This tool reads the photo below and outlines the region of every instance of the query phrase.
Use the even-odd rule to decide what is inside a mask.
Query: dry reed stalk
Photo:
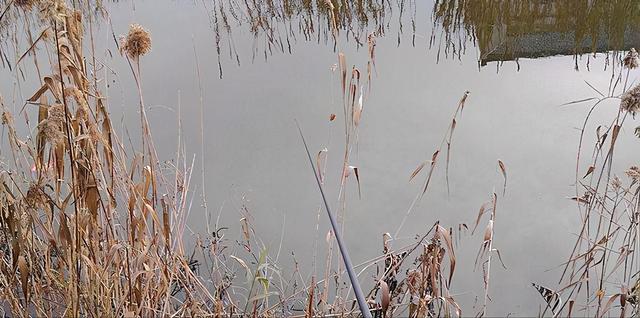
[[[3,230],[0,240],[12,253],[3,255],[0,266],[4,304],[16,315],[36,314],[40,316],[76,315],[93,316],[150,315],[184,313],[198,315],[208,308],[212,296],[194,273],[194,266],[183,252],[180,224],[184,224],[189,172],[177,170],[175,188],[150,165],[142,167],[136,159],[130,167],[125,161],[127,154],[112,128],[104,98],[99,93],[96,79],[90,84],[83,53],[84,36],[82,15],[58,1],[50,25],[43,26],[54,31],[52,43],[55,47],[51,69],[53,74],[42,78],[42,85],[28,101],[27,105],[36,103],[39,112],[38,139],[35,143],[25,140],[16,132],[13,117],[2,105],[2,124],[9,128],[8,138],[16,159],[14,168],[26,170],[33,166],[37,174],[23,173],[6,177],[4,167],[0,175],[1,225]],[[166,194],[161,202],[156,202],[154,192],[161,187]]]
[[[633,167],[627,170],[630,183],[616,176],[613,171],[615,150],[628,114],[633,114],[633,96],[635,88],[625,92],[626,84],[622,87],[623,93],[620,98],[613,95],[617,85],[612,85],[608,95],[589,99],[581,101],[595,100],[585,118],[581,132],[576,159],[575,189],[577,194],[573,197],[580,213],[581,223],[577,239],[567,261],[563,266],[559,289],[538,288],[553,316],[571,315],[575,303],[584,304],[586,310],[585,315],[599,317],[610,315],[618,315],[623,318],[629,311],[633,315],[637,313],[637,296],[635,296],[636,274],[638,270],[638,255],[634,252],[638,245],[638,229],[637,214],[640,208]],[[597,127],[592,156],[585,169],[581,169],[583,144],[586,128],[594,109],[605,102],[617,99],[621,99],[621,107],[609,125]],[[630,73],[619,73],[617,83],[624,76],[625,84]],[[618,309],[614,309],[613,303],[619,303]],[[568,301],[562,302],[560,295]],[[614,279],[621,283],[612,283]],[[612,293],[612,289],[621,291]]]

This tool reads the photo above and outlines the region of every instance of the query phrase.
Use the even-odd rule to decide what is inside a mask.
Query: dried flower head
[[[141,26],[137,24],[130,25],[128,34],[124,37],[121,38],[121,48],[120,46],[121,53],[126,53],[130,57],[135,59],[148,53],[151,49],[151,40],[150,33]]]
[[[48,118],[49,120],[54,121],[58,124],[62,126],[63,122],[64,124],[65,116],[64,105],[62,104],[56,104],[48,108]]]
[[[631,48],[630,50],[623,60],[623,64],[625,68],[632,69],[637,68],[640,64],[640,59],[638,55],[638,53],[635,48]]]
[[[13,117],[11,113],[7,112],[3,112],[1,117],[1,121],[3,125],[11,125],[13,121]]]
[[[619,190],[622,186],[622,182],[618,176],[614,176],[610,183],[612,187],[615,191]]]
[[[620,105],[621,109],[630,113],[634,116],[640,109],[640,84],[639,84],[622,95]]]
[[[629,177],[635,182],[636,182],[640,181],[640,167],[636,166],[632,166],[624,172]]]

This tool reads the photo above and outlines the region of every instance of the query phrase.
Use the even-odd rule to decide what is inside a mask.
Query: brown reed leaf
[[[50,27],[46,27],[40,34],[33,42],[29,48],[22,54],[18,60],[17,59],[16,65],[20,64],[20,63],[30,52],[34,51],[34,50],[36,46],[39,41],[45,38],[47,33],[50,32]]]
[[[339,68],[341,72],[341,84],[343,95],[347,94],[346,93],[346,71],[347,73],[346,66],[346,59],[344,53],[340,52],[338,55],[339,63]]]
[[[309,293],[307,304],[307,309],[305,315],[306,318],[310,318],[314,317],[314,310],[313,306],[314,302],[313,301],[314,297],[315,285],[315,276],[312,276],[311,281],[311,285],[310,283],[308,290],[309,288],[308,295]]]
[[[438,224],[436,227],[436,237],[440,239],[444,240],[447,251],[449,256],[450,268],[448,281],[446,286],[450,286],[455,270],[456,264],[456,258],[452,240],[449,231],[445,229],[445,228]]]
[[[27,263],[26,259],[24,255],[20,255],[18,258],[17,266],[18,264],[18,270],[20,271],[21,283],[21,284],[25,299],[25,308],[29,302],[29,292],[30,290],[28,282],[29,278],[29,267]]]
[[[571,299],[568,302],[568,310],[567,317],[570,318],[571,318],[571,316],[575,302],[575,300]]]
[[[244,238],[245,241],[248,242],[250,241],[250,229],[248,221],[245,217],[244,217],[240,219],[241,227],[242,227],[242,231]]]
[[[326,163],[326,159],[328,151],[328,149],[327,148],[323,148],[323,149],[319,151],[316,157],[316,159],[317,173],[319,177],[321,182],[325,181],[324,180],[324,177],[323,168]]]
[[[355,106],[353,115],[354,123],[356,127],[359,126],[360,121],[362,112],[363,110],[363,93],[361,88],[359,99],[358,97],[358,101]]]
[[[454,299],[452,296],[445,296],[444,299],[451,305],[455,308],[455,312],[458,317],[462,317],[462,310],[460,306]]]
[[[601,311],[599,317],[603,317],[608,314],[610,309],[614,302],[622,296],[623,295],[619,293],[610,297],[609,299]],[[597,294],[601,299],[604,296],[604,292],[599,291],[598,289]]]
[[[353,169],[356,179],[358,187],[358,193],[360,199],[361,197],[361,188],[360,184],[359,169],[357,167],[351,166],[349,167],[352,169]]]
[[[504,180],[503,189],[503,194],[504,196],[506,192],[507,182],[507,175],[506,168],[504,164],[501,160],[498,160],[498,164],[502,174]]]
[[[438,155],[440,151],[441,150],[436,150],[432,156],[431,164],[431,168],[430,168],[427,179],[425,183],[424,188],[422,192],[423,196],[427,191],[432,177],[432,175],[436,165]]]
[[[474,227],[472,231],[472,234],[476,232],[475,231],[480,222],[481,218],[486,211],[487,207],[490,203],[489,202],[485,202],[480,208],[478,214]]]
[[[163,213],[163,234],[165,238],[165,242],[167,249],[170,249],[171,244],[170,243],[170,239],[171,239],[170,235],[171,233],[170,222],[169,209],[168,204],[166,201],[166,197],[163,197],[161,201],[162,205]]]
[[[486,228],[484,233],[483,240],[484,242],[488,242],[492,240],[493,236],[493,220],[489,220],[489,221]]]
[[[613,126],[611,144],[609,152],[612,153],[616,142],[620,131],[621,126],[619,125],[615,125]]]
[[[383,317],[386,317],[386,313],[389,307],[390,301],[390,292],[388,284],[383,280],[381,282],[380,280],[381,298],[381,303],[382,313]]]
[[[587,177],[589,175],[595,170],[595,166],[591,165],[590,165],[587,170],[587,171],[583,177],[583,179]]]
[[[410,181],[423,169],[426,164],[426,162],[421,162],[417,167],[412,173],[410,176],[409,181]]]
[[[244,260],[243,260],[239,258],[234,255],[230,255],[230,258],[234,259],[237,262],[245,269],[248,280],[250,280],[251,275],[252,275],[251,271],[249,267]]]

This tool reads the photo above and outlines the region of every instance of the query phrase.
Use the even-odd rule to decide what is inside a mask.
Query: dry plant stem
[[[200,121],[201,161],[201,167],[202,189],[201,193],[202,199],[202,203],[207,221],[209,217],[207,202],[206,197],[206,180],[205,176],[206,162],[204,142],[204,103],[202,81],[201,81],[199,60],[198,57],[194,39],[192,39],[193,45],[194,55],[196,67],[196,73],[198,80],[199,97],[200,115]]]
[[[436,166],[436,162],[438,154],[440,153],[445,143],[449,139],[446,137],[451,137],[455,128],[456,123],[456,119],[458,115],[462,110],[466,101],[469,92],[467,90],[458,104],[458,105],[452,117],[451,122],[448,127],[439,146],[432,157],[430,170],[424,184],[423,188],[421,188],[412,201],[394,235],[394,237],[398,237],[406,221],[416,205],[424,195],[428,189],[428,186],[431,180],[432,173]],[[414,173],[414,176],[419,172],[422,168],[418,168]],[[447,182],[447,188],[448,186],[448,176],[446,176]],[[448,169],[448,159],[447,161],[447,171]]]
[[[620,265],[624,263],[624,278],[631,280],[629,268],[633,268],[633,263],[636,256],[630,249],[637,244],[637,236],[635,216],[637,212],[637,193],[632,195],[630,199],[625,198],[626,194],[630,194],[629,189],[620,190],[620,183],[613,187],[615,194],[612,198],[608,193],[610,187],[617,179],[612,180],[612,174],[614,147],[619,133],[628,113],[621,114],[620,109],[615,118],[602,136],[598,130],[598,139],[594,148],[593,161],[586,176],[593,172],[593,167],[601,165],[597,179],[592,175],[588,184],[578,183],[579,164],[585,128],[593,111],[602,101],[618,97],[608,96],[600,99],[592,106],[585,119],[581,133],[576,163],[576,197],[579,197],[579,188],[581,184],[589,195],[588,200],[578,204],[580,211],[582,204],[586,204],[585,211],[581,213],[583,224],[572,252],[562,274],[561,283],[571,268],[567,288],[571,287],[570,298],[574,293],[578,294],[582,286],[583,281],[586,285],[585,294],[587,298],[592,298],[590,284],[590,271],[595,271],[597,279],[596,301],[596,316],[602,316],[608,312],[611,301],[618,297],[624,297],[619,294],[612,296],[605,306],[602,302],[606,287],[606,283]],[[625,211],[629,214],[631,224],[624,230],[623,244],[618,252],[616,246],[616,239],[622,226],[619,221]],[[611,252],[619,255],[617,263],[608,274],[608,264],[611,259]],[[597,226],[592,236],[590,228],[592,213],[598,213]],[[604,143],[610,133],[610,147],[604,152]],[[584,241],[586,245],[586,252],[577,256],[578,252]],[[623,89],[626,89],[626,82],[630,73],[627,72]],[[599,156],[603,156],[602,164],[598,164]],[[609,200],[613,206],[608,207]],[[582,259],[583,265],[577,262]],[[621,208],[625,209],[621,212],[617,212]],[[616,211],[620,216],[616,218]],[[577,273],[576,266],[580,266]],[[627,280],[626,284],[633,283]],[[600,270],[595,269],[599,265]],[[578,280],[574,280],[578,274]],[[625,202],[625,206],[620,205]],[[636,234],[631,233],[636,230]]]
[[[493,247],[493,228],[492,231],[492,237],[490,241],[488,246],[489,254],[488,258],[486,262],[487,266],[486,267],[486,275],[484,279],[485,280],[484,293],[484,300],[481,318],[486,316],[487,303],[489,298],[489,289],[491,269],[491,262],[493,250],[492,245]],[[494,222],[495,214],[495,207],[492,214],[491,222]]]
[[[579,196],[578,179],[580,175],[579,168],[580,170],[580,161],[584,136],[587,124],[591,115],[597,106],[601,103],[614,97],[606,97],[597,101],[590,109],[583,123],[578,144],[578,147],[576,159],[575,180],[576,190],[576,196]],[[585,212],[585,215],[583,219],[582,229],[580,231],[579,237],[581,237],[587,229],[588,224],[589,223],[585,221],[588,219],[588,212]],[[577,240],[570,255],[569,259],[573,259],[573,257],[577,251],[580,245],[581,240]],[[571,265],[571,262],[567,262],[560,278],[559,283],[561,283],[565,276],[568,270]],[[578,201],[577,203],[578,208],[580,212],[583,209]]]
[[[70,116],[65,94],[63,75],[60,52],[58,28],[57,21],[53,20],[54,27],[58,67],[60,78],[60,82],[62,89],[62,102],[64,106],[65,124],[66,137],[69,148],[69,156],[72,179],[72,191],[74,199],[75,219],[74,225],[75,229],[75,265],[76,269],[75,273],[76,285],[76,295],[74,307],[74,315],[79,316],[80,308],[80,283],[81,263],[79,258],[81,254],[79,223],[79,200],[77,192],[76,169],[76,158],[74,152],[74,143],[72,142],[71,131],[72,127],[69,121]],[[67,217],[63,215],[62,217]]]
[[[298,128],[312,169],[324,203],[324,205],[337,241],[344,263],[346,269],[356,296],[361,313],[366,318],[370,318],[372,317],[365,298],[355,273],[348,253],[339,230],[336,220],[331,212],[321,183],[312,160],[311,155],[300,127],[298,124]]]

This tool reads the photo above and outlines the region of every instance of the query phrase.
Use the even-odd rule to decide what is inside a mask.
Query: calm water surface
[[[383,22],[354,20],[350,39],[341,31],[339,43],[349,63],[365,71],[367,59],[366,34],[378,30],[376,64],[370,95],[365,101],[358,143],[350,164],[359,167],[362,197],[358,198],[356,183],[348,179],[345,236],[355,264],[380,255],[383,232],[395,233],[423,181],[408,182],[411,172],[439,146],[459,100],[466,90],[471,91],[454,135],[449,171],[450,195],[446,191],[444,164],[437,169],[429,191],[412,212],[393,244],[397,248],[413,242],[416,235],[425,233],[436,220],[456,229],[462,223],[473,225],[479,208],[494,192],[501,193],[503,181],[496,161],[503,160],[508,170],[507,194],[499,199],[494,246],[500,250],[507,269],[493,266],[488,315],[536,315],[542,303],[531,282],[557,287],[560,271],[557,267],[569,256],[580,221],[576,204],[566,198],[574,195],[575,163],[579,131],[589,106],[560,104],[596,95],[586,82],[606,92],[619,56],[611,52],[638,45],[633,33],[612,23],[576,23],[566,14],[581,11],[563,2],[547,5],[532,3],[528,12],[517,6],[478,8],[483,1],[466,2],[464,9],[449,8],[449,1],[431,2],[419,2],[406,5],[401,16],[395,3]],[[320,261],[316,273],[321,276],[326,249],[325,236],[329,227],[324,213],[317,220],[321,201],[293,120],[301,123],[313,152],[327,147],[329,156],[325,186],[336,210],[344,137],[342,121],[329,122],[329,114],[342,114],[339,77],[331,69],[338,59],[323,18],[315,17],[316,28],[325,30],[306,40],[295,15],[291,22],[275,22],[267,28],[278,28],[281,46],[267,41],[265,34],[228,16],[233,31],[232,38],[218,25],[219,41],[216,45],[216,5],[209,2],[148,0],[107,4],[115,34],[124,34],[131,22],[140,23],[153,33],[153,51],[142,59],[143,90],[160,158],[174,159],[180,131],[189,159],[194,158],[193,204],[189,215],[191,236],[204,235],[217,223],[234,229],[227,232],[230,246],[240,237],[239,218],[247,216],[272,255],[279,253],[279,264],[287,271],[298,261],[305,279],[313,273],[314,254]],[[109,25],[101,24],[96,36],[98,54],[113,71],[106,71],[110,109],[121,136],[127,135],[123,127],[138,128],[136,87],[125,61],[117,54]],[[458,266],[451,290],[467,315],[476,314],[475,300],[482,297],[482,270],[473,267],[483,233],[464,233],[458,242]],[[620,137],[616,160],[622,169],[635,162],[640,145],[632,135],[632,121]],[[587,127],[589,141],[597,125],[608,124],[618,110],[616,102],[602,104]],[[201,203],[203,164],[208,215]],[[204,124],[204,157],[201,150],[201,119]],[[12,81],[2,81],[3,89],[11,90]],[[23,96],[35,89],[25,84]],[[577,21],[597,21],[591,15]],[[286,41],[287,30],[297,38]],[[200,105],[201,93],[205,109],[202,116]],[[616,13],[600,10],[606,18]],[[360,32],[361,47],[353,37]],[[587,51],[606,53],[575,55]],[[198,67],[203,92],[199,88]]]

